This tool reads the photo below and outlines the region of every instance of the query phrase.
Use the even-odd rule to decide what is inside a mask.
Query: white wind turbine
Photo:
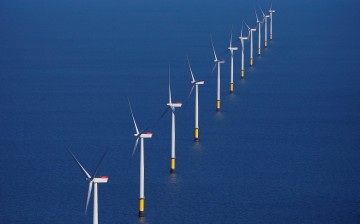
[[[198,116],[199,107],[198,104],[198,85],[203,85],[204,83],[204,81],[200,80],[199,81],[195,80],[193,72],[188,58],[187,57],[190,72],[192,79],[191,84],[192,82],[192,87],[189,95],[190,97],[195,85],[195,123],[194,138],[195,142],[198,142],[199,140],[199,133]]]
[[[134,116],[129,99],[128,101],[130,110],[134,124],[136,132],[134,135],[136,137],[136,141],[133,150],[133,156],[135,152],[138,144],[139,138],[140,140],[140,185],[139,204],[139,217],[144,217],[144,198],[145,200],[144,191],[144,139],[147,138],[152,138],[152,133],[150,132],[145,132],[143,131],[139,132]]]
[[[239,38],[241,42],[242,48],[242,53],[241,68],[241,78],[244,78],[244,40],[246,40],[249,38],[247,37],[243,37],[242,33],[243,31],[243,23],[242,26],[241,33]]]
[[[269,15],[265,15],[262,9],[260,8],[261,11],[264,19],[265,25],[265,29],[264,27],[265,31],[264,42],[264,46],[267,47],[267,18],[271,17]]]
[[[174,103],[173,104],[171,95],[170,78],[170,64],[169,66],[169,103],[167,103],[167,105],[172,111],[172,122],[171,141],[171,166],[170,173],[175,173],[175,134],[175,108],[181,107],[183,103],[179,102]]]
[[[254,65],[253,64],[253,32],[257,31],[256,30],[255,28],[250,28],[245,22],[245,24],[247,27],[249,32],[250,40],[250,66]]]
[[[258,18],[258,16],[255,10],[256,18],[256,22],[258,25],[258,55],[262,54],[261,53],[261,27],[264,21],[264,18],[261,22]]]
[[[213,43],[212,38],[211,40],[214,56],[214,66],[212,70],[212,73],[215,69],[217,65],[218,70],[217,83],[217,103],[216,110],[219,111],[220,111],[220,65],[226,62],[223,60],[219,60],[217,57]]]
[[[269,10],[270,16],[270,40],[272,40],[272,26],[273,20],[272,13],[275,13],[275,10],[272,9],[272,3]]]
[[[71,154],[77,164],[78,165],[85,176],[87,181],[89,182],[89,186],[86,204],[85,215],[86,215],[91,195],[92,187],[94,184],[94,191],[93,210],[93,224],[98,224],[98,191],[97,184],[100,183],[107,183],[108,181],[108,177],[106,176],[101,176],[98,178],[95,177],[97,173],[99,167],[104,157],[107,152],[107,149],[105,152],[98,163],[93,175],[91,177],[89,174],[82,165],[72,152],[68,150]]]
[[[230,82],[230,93],[233,93],[234,90],[233,79],[234,64],[233,61],[234,51],[238,50],[238,48],[237,47],[233,47],[232,44],[232,30],[231,33],[230,42],[228,50],[230,51],[231,55],[231,65]]]

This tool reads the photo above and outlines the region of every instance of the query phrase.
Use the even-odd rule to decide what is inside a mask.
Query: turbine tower
[[[198,85],[203,85],[204,83],[204,81],[200,80],[199,81],[195,80],[194,75],[192,71],[192,69],[188,58],[187,57],[190,73],[192,78],[191,85],[192,83],[192,87],[189,95],[190,97],[195,85],[195,124],[194,137],[194,141],[197,142],[199,141],[199,136],[198,113],[199,109],[198,102]]]
[[[265,24],[265,29],[264,27],[265,31],[264,42],[264,46],[267,47],[267,18],[271,17],[269,15],[265,15],[262,9],[261,8],[261,12],[262,12]]]
[[[232,44],[232,30],[231,33],[230,42],[228,50],[230,51],[231,55],[231,65],[230,82],[230,93],[233,93],[234,89],[233,80],[233,74],[234,68],[233,61],[234,51],[238,50],[238,48],[237,47],[233,47]]]
[[[101,163],[107,152],[107,149],[101,158],[97,166],[93,175],[91,177],[89,174],[82,165],[72,152],[68,150],[83,173],[85,175],[86,179],[89,183],[88,193],[87,198],[86,204],[85,215],[86,215],[91,195],[92,189],[93,184],[94,186],[94,191],[93,210],[93,224],[98,224],[98,191],[97,184],[100,183],[107,183],[108,181],[108,177],[106,176],[101,176],[98,178],[95,177],[99,167]]]
[[[258,18],[258,16],[255,10],[256,20],[257,25],[258,23],[258,56],[260,56],[261,52],[261,27],[264,21],[264,18],[261,22]]]
[[[272,13],[275,13],[275,10],[272,9],[272,3],[269,10],[270,16],[270,42],[272,39],[272,32],[273,34],[272,30],[272,26],[273,20]]]
[[[245,24],[247,27],[249,32],[250,40],[250,66],[253,66],[253,32],[257,31],[256,30],[256,28],[250,28],[245,22]]]
[[[243,31],[243,23],[242,26],[241,33],[239,38],[241,42],[242,48],[242,53],[241,68],[241,78],[244,78],[244,40],[246,40],[249,38],[247,37],[243,37],[242,33]]]
[[[183,103],[179,102],[174,103],[173,104],[171,95],[170,78],[170,64],[169,66],[169,103],[167,103],[167,105],[172,111],[172,119],[171,144],[171,164],[170,173],[175,173],[175,134],[175,108],[181,107]]]
[[[150,132],[145,132],[143,131],[139,132],[134,116],[131,106],[130,102],[128,99],[129,105],[129,106],[132,117],[136,132],[134,135],[136,138],[135,144],[133,150],[133,156],[135,152],[140,138],[140,185],[139,204],[139,217],[144,217],[144,198],[145,200],[144,191],[144,139],[151,138],[152,138],[152,133]]]
[[[212,45],[214,56],[214,66],[212,72],[214,71],[216,67],[218,68],[217,85],[217,99],[216,110],[219,111],[220,111],[220,65],[226,61],[222,60],[219,60],[217,57],[213,43],[212,39],[211,38]]]

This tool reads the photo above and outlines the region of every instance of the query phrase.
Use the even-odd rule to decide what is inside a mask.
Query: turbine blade
[[[188,64],[190,72],[192,78],[192,82],[195,82],[195,80],[192,70],[189,60],[188,56],[187,58]]]
[[[259,22],[258,16],[256,10],[254,8],[255,12],[257,23]]]
[[[169,66],[169,102],[171,105],[172,101],[171,92],[170,79],[170,63]]]
[[[261,11],[263,15],[264,18],[265,16],[265,15],[262,9],[260,8]]]
[[[68,150],[74,159],[77,164],[80,168],[82,172],[83,172],[86,177],[90,179],[91,177],[89,174],[78,160],[69,148]]]
[[[250,28],[246,22],[243,23],[247,26],[247,27],[250,31]]]
[[[192,87],[189,93],[188,98],[190,97],[193,91],[195,84],[195,82],[192,86]]]
[[[132,156],[134,156],[135,152],[136,151],[139,139],[139,135],[136,139],[136,141],[133,149]]]
[[[108,151],[109,151],[109,148],[107,148],[100,159],[95,169],[93,176],[92,175],[91,179],[95,178],[97,172],[99,167]]]
[[[211,36],[211,41],[214,55],[216,62],[218,60],[216,54],[213,42],[212,38]]]
[[[89,185],[88,192],[86,205],[85,214],[86,216],[87,212],[87,211],[91,195],[93,182],[91,181],[90,180]]]
[[[242,36],[243,30],[243,22],[242,24],[241,33],[240,37],[244,37]]]
[[[210,73],[213,73],[217,65],[217,63],[215,61],[213,68],[212,67],[212,72]]]
[[[231,30],[230,43],[229,45],[231,49],[232,45],[232,31],[233,27]]]
[[[128,102],[130,110],[134,124],[136,131],[137,134],[139,134],[139,131],[135,120],[131,105],[129,98],[128,97]]]
[[[147,126],[144,130],[139,133],[139,135],[145,132],[151,127],[151,128],[157,125],[159,121],[163,118],[170,108],[171,107],[166,106],[166,108],[159,118],[151,125]]]
[[[270,10],[272,10],[272,3],[271,1]]]

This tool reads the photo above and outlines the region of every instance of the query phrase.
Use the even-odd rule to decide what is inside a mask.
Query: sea
[[[108,184],[98,184],[99,210],[99,223],[118,224],[122,223],[143,224],[228,224],[306,224],[359,224],[360,219],[360,61],[359,2],[354,0],[345,1],[281,0],[226,0],[222,1],[158,0],[149,1],[97,0],[14,0],[10,1],[2,0],[0,7],[0,224],[35,224],[92,223],[93,196],[85,216],[88,182],[68,151],[70,149],[89,173],[93,174],[102,155],[107,152],[97,171],[97,176],[109,176]],[[230,55],[227,51],[232,31],[234,46],[242,48],[238,39],[244,21],[251,27],[256,27],[255,10],[262,19],[260,8],[266,13],[273,4],[273,40],[264,48],[264,27],[262,27],[262,53],[257,56],[258,32],[254,32],[254,66],[249,66],[249,41],[245,41],[245,78],[240,78],[241,50],[234,52],[234,93],[230,95]],[[139,178],[139,147],[132,156],[135,130],[127,100],[130,100],[139,130],[152,131],[154,137],[145,140],[145,217],[138,218]],[[169,64],[170,65],[172,101],[184,103],[176,111],[176,174],[170,175],[171,113],[162,114],[168,102]],[[199,142],[194,142],[194,121],[195,99],[194,91],[189,97],[191,82],[187,56],[197,80],[205,80],[205,84],[199,87]],[[212,72],[214,61],[211,38],[218,57],[226,61],[221,66],[221,111],[216,112],[217,70]],[[247,36],[247,28],[243,26],[243,34]]]

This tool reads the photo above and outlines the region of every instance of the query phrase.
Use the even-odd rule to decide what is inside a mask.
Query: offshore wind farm
[[[359,16],[356,10],[357,2],[346,3],[335,1],[268,1],[182,2],[146,1],[130,2],[106,1],[22,1],[0,2],[0,75],[1,121],[0,130],[2,199],[0,205],[0,219],[5,223],[254,223],[359,223],[359,188],[360,154],[358,147],[360,141],[359,88],[360,84],[358,58],[360,33],[352,29]],[[334,31],[341,33],[341,39],[334,35]]]

